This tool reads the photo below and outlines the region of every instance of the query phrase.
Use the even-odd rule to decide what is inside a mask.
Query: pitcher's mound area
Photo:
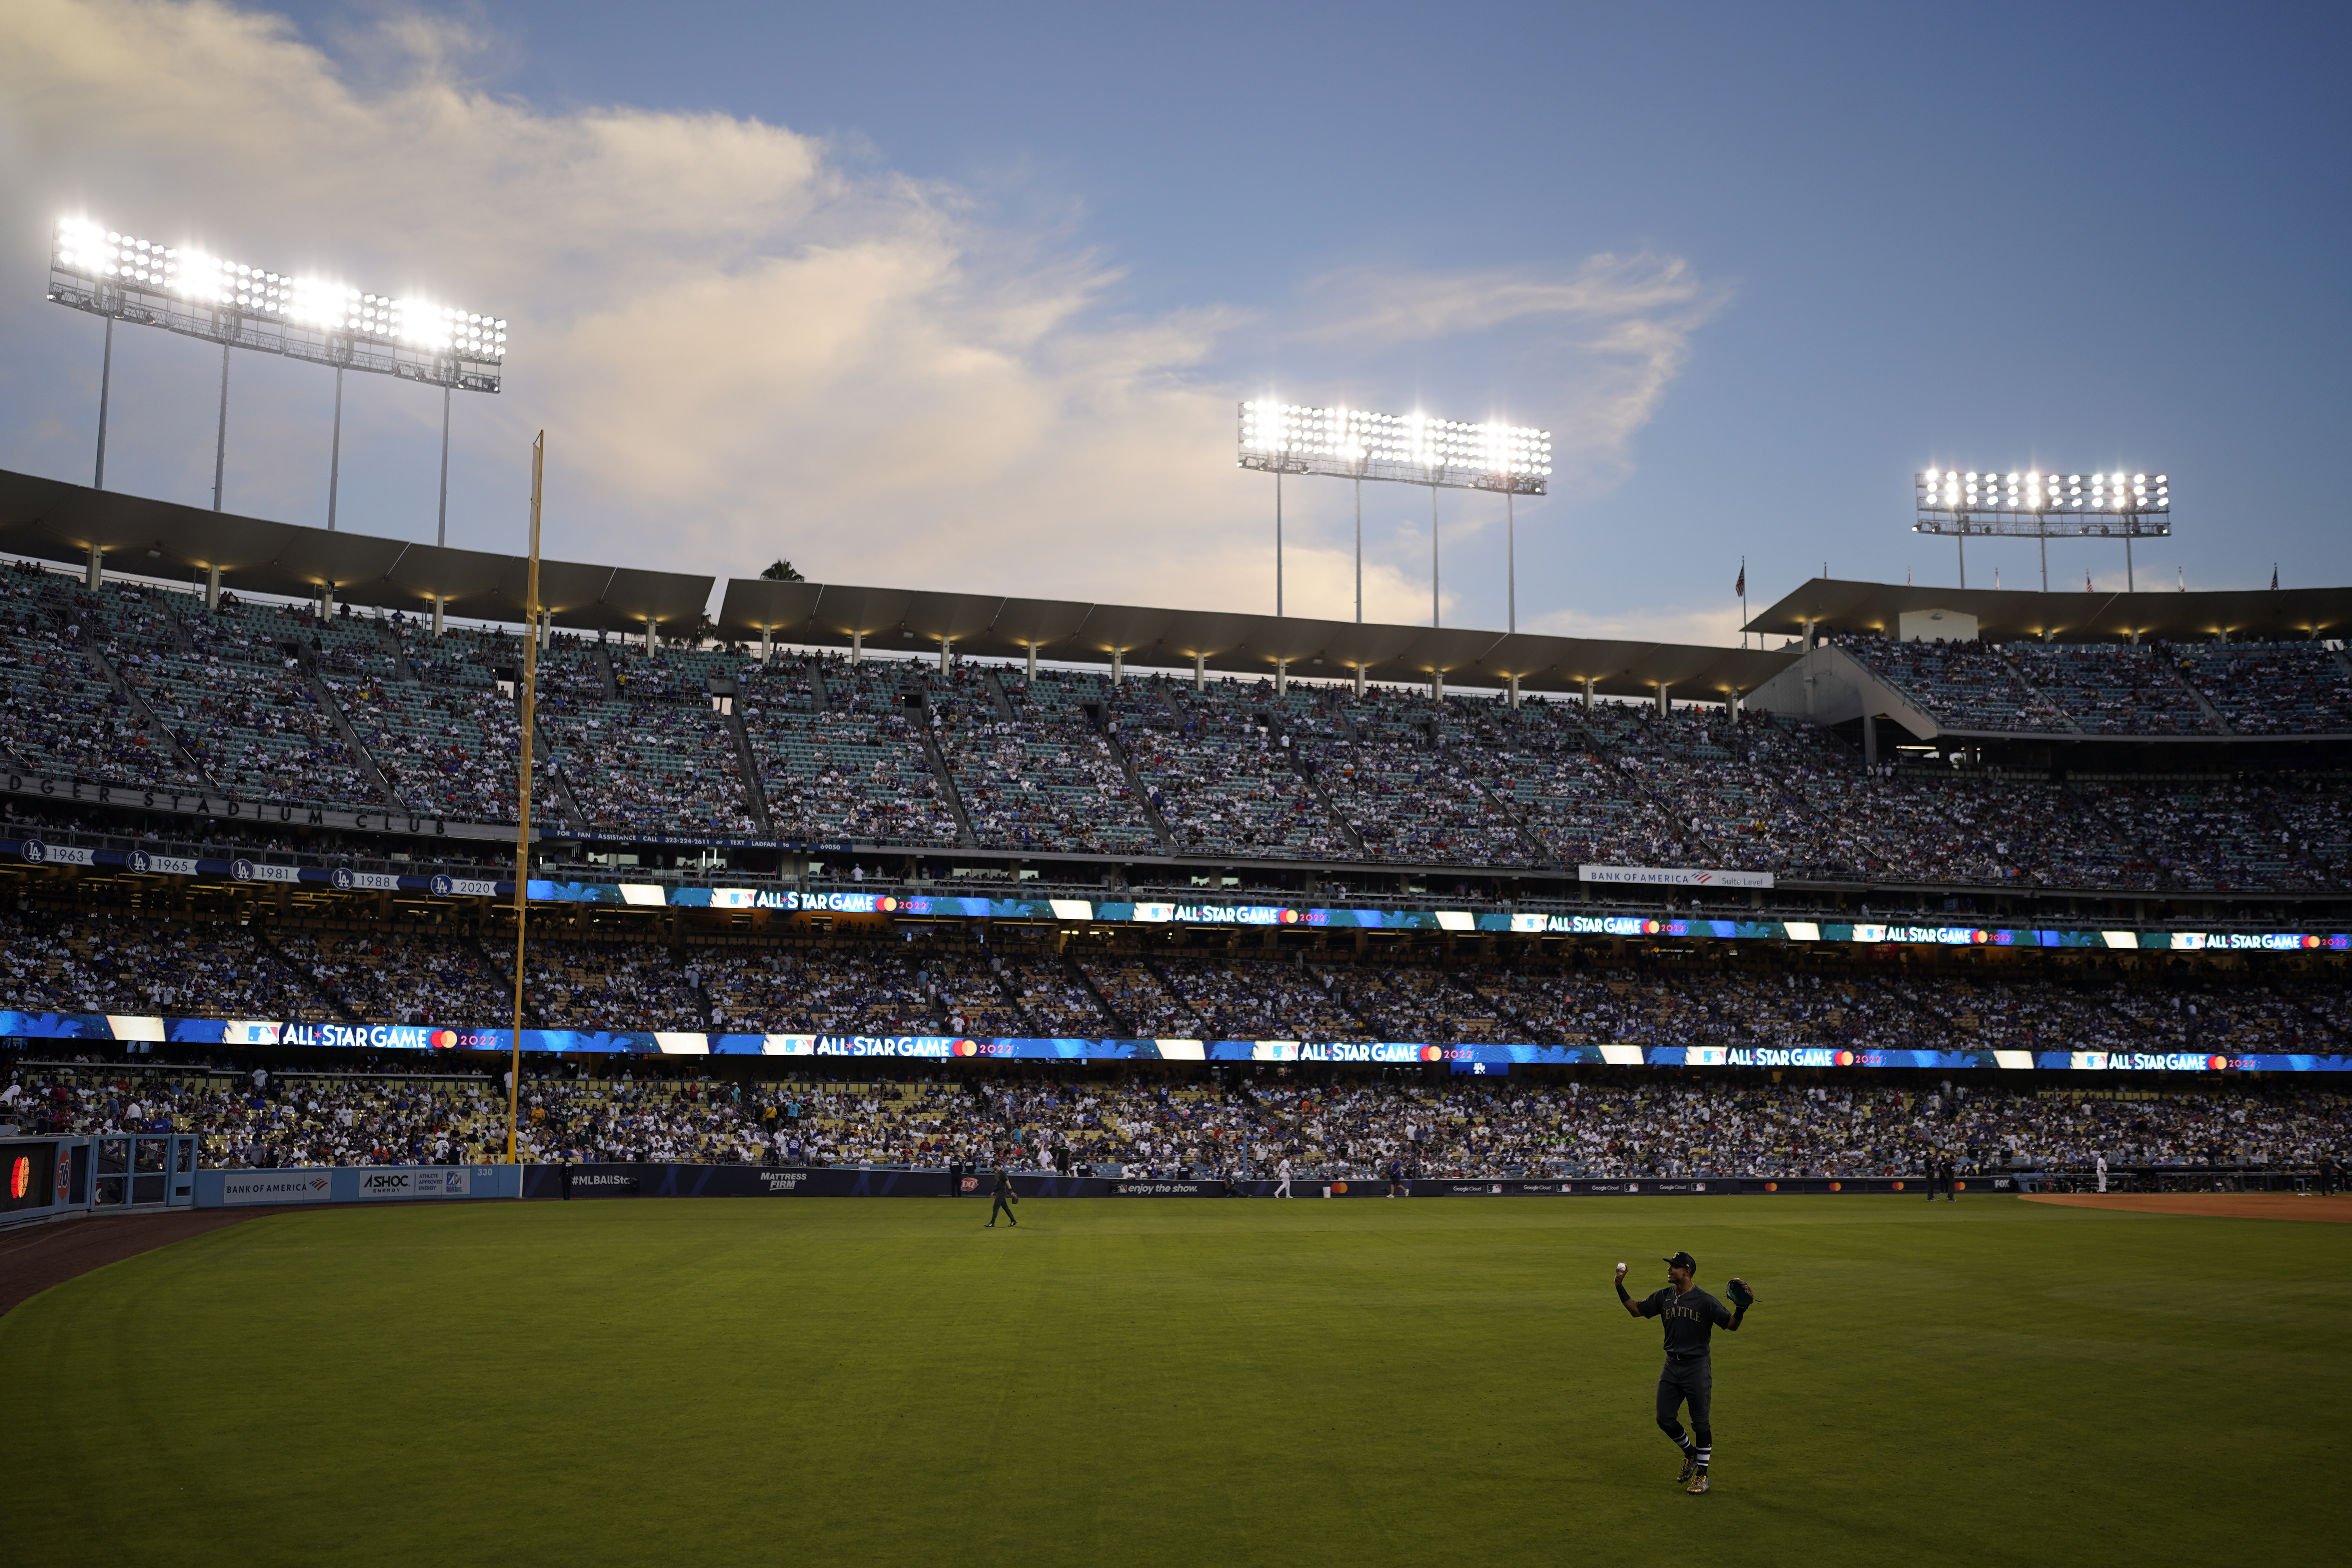
[[[2248,1194],[2024,1194],[2025,1202],[2150,1213],[2219,1217],[2244,1217],[2352,1223],[2352,1197],[2300,1195],[2284,1193]]]

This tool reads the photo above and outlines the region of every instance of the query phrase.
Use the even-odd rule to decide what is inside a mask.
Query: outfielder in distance
[[[1737,1310],[1728,1311],[1718,1299],[1695,1286],[1696,1262],[1685,1250],[1665,1258],[1670,1284],[1636,1302],[1623,1285],[1628,1265],[1619,1262],[1613,1281],[1618,1297],[1631,1316],[1663,1318],[1666,1361],[1656,1389],[1656,1424],[1683,1451],[1684,1460],[1678,1480],[1693,1495],[1708,1491],[1712,1442],[1710,1334],[1716,1326],[1736,1332],[1755,1298],[1744,1280],[1735,1277],[1727,1285]],[[1693,1431],[1686,1433],[1677,1417],[1678,1408],[1687,1401]]]

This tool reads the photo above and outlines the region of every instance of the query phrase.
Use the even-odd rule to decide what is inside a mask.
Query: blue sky
[[[2346,11],[2311,6],[1051,7],[550,5],[184,6],[26,0],[1,20],[0,187],[20,288],[1,306],[0,464],[86,479],[95,397],[96,326],[38,300],[47,223],[63,210],[497,305],[518,323],[508,393],[459,410],[452,536],[511,546],[530,430],[551,430],[551,522],[562,554],[740,574],[786,552],[814,577],[1268,610],[1273,594],[1268,482],[1231,468],[1232,400],[1258,394],[1547,425],[1562,446],[1555,496],[1519,510],[1521,626],[1730,641],[1740,556],[1758,607],[1811,574],[1950,583],[1954,552],[1909,533],[1910,475],[1921,466],[2163,468],[2176,482],[2179,540],[2140,552],[2141,585],[2352,582],[2339,482],[2347,342]],[[207,501],[216,357],[147,332],[119,347],[112,484]],[[242,356],[231,416],[231,506],[302,521],[324,515],[326,392],[320,373]],[[429,538],[438,406],[390,384],[354,390],[347,416],[345,526]],[[1367,571],[1374,616],[1427,616],[1427,492],[1366,487]],[[1349,487],[1290,486],[1292,610],[1348,615]],[[1502,624],[1501,507],[1450,493],[1441,500],[1448,624]],[[2053,582],[2122,586],[2119,557],[2059,544]],[[1971,552],[1972,584],[2031,585],[2032,545]]]

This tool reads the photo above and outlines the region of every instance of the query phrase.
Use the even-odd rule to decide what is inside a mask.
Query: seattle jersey
[[[1696,1287],[1680,1295],[1670,1286],[1662,1288],[1639,1302],[1638,1310],[1643,1317],[1664,1317],[1664,1350],[1671,1356],[1708,1355],[1712,1328],[1730,1323],[1732,1314],[1718,1299]]]

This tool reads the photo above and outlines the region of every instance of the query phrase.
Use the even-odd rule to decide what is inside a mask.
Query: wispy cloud
[[[1118,268],[1066,237],[1004,227],[964,191],[873,167],[864,153],[746,118],[608,107],[551,110],[488,90],[467,75],[499,41],[416,10],[394,10],[331,58],[278,17],[212,0],[15,0],[0,12],[0,196],[20,237],[87,203],[124,224],[358,276],[394,291],[432,289],[495,303],[516,322],[507,393],[485,412],[520,459],[532,428],[548,427],[565,554],[740,574],[782,553],[827,578],[1255,608],[1272,570],[1258,488],[1233,468],[1231,382],[1216,368],[1245,321],[1223,305],[1117,321],[1101,305]],[[1507,331],[1543,348],[1517,405],[1558,432],[1565,482],[1611,482],[1721,299],[1675,258],[1601,256],[1571,268],[1437,275],[1349,270],[1308,285],[1292,344],[1306,356]],[[320,465],[305,441],[257,422],[239,442],[253,510],[297,515]],[[58,368],[19,359],[0,368],[12,465],[48,451]],[[1349,554],[1308,539],[1292,563],[1309,614],[1353,605]],[[1370,563],[1367,613],[1426,611],[1406,568]],[[12,342],[37,304],[0,303]]]

